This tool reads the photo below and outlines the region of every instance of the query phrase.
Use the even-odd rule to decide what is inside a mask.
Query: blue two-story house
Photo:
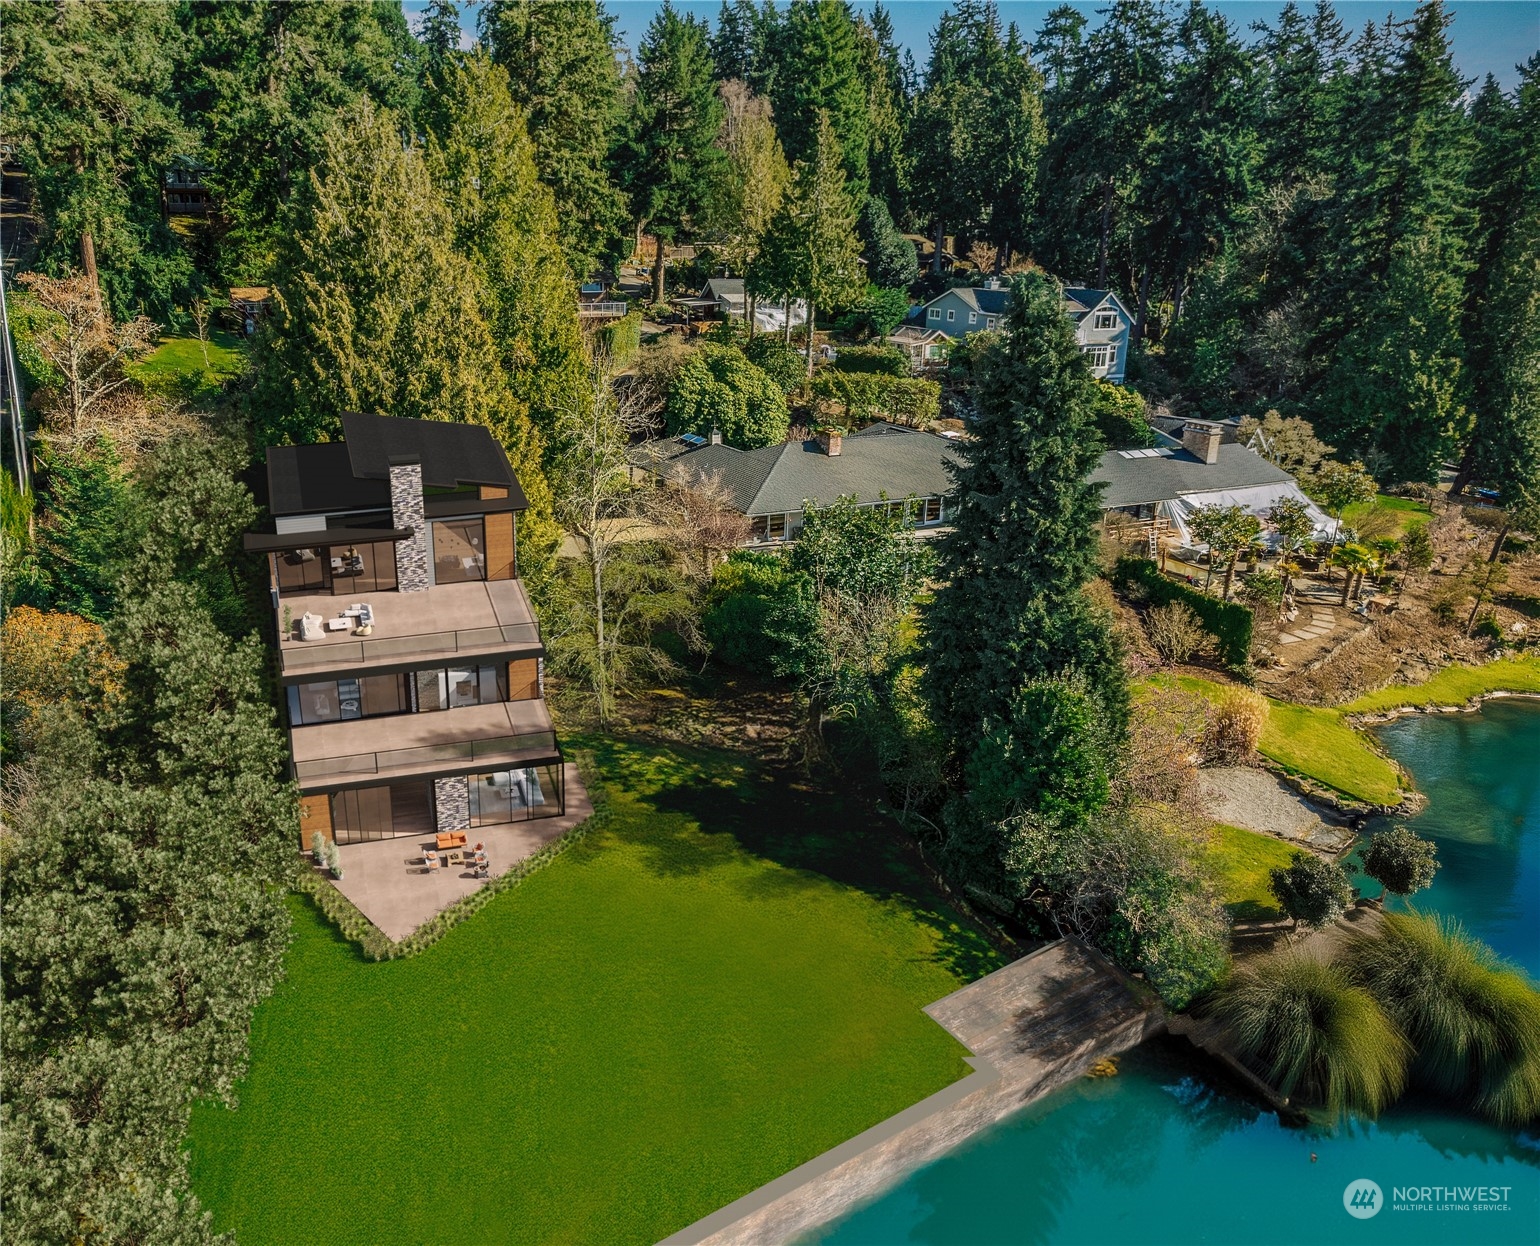
[[[1076,325],[1076,337],[1095,375],[1114,383],[1124,382],[1133,317],[1113,292],[1081,287],[1063,287],[1064,311]],[[990,277],[982,287],[957,287],[943,292],[910,315],[909,323],[930,330],[937,330],[955,339],[980,331],[1003,329],[1010,291],[1003,282]]]

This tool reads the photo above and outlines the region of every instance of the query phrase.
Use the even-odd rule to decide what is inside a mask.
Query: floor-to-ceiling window
[[[430,835],[436,830],[432,781],[423,780],[351,789],[336,793],[331,798],[333,827],[337,842],[342,844],[357,843],[409,836]]]
[[[343,678],[292,685],[287,690],[291,725],[298,726],[404,713],[409,709],[405,675],[393,674]]]
[[[560,762],[472,776],[469,785],[471,821],[473,828],[559,815],[564,809],[563,777]]]
[[[486,576],[486,559],[484,521],[480,518],[447,521],[435,521],[431,524],[433,545],[434,577],[436,583],[443,584],[485,580]]]

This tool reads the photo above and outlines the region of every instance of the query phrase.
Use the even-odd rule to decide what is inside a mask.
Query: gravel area
[[[1355,837],[1349,829],[1326,822],[1321,812],[1276,776],[1265,770],[1242,767],[1218,767],[1202,770],[1200,780],[1208,807],[1218,822],[1278,837],[1334,856],[1350,845]]]

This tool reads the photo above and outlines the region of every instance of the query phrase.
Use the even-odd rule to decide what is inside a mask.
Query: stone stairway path
[[[1287,645],[1320,638],[1330,634],[1337,626],[1337,617],[1331,609],[1310,605],[1308,623],[1303,618],[1305,611],[1301,609],[1301,618],[1295,620],[1288,630],[1281,632],[1278,638],[1280,644]]]

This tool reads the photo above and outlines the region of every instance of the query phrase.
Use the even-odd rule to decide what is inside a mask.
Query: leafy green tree
[[[808,302],[807,375],[813,372],[813,331],[817,308],[836,306],[851,300],[863,287],[853,205],[838,158],[838,149],[831,122],[826,115],[819,117],[817,142],[810,159],[797,164],[792,185],[766,234],[756,271],[750,271],[755,288],[779,289],[805,298]]]
[[[746,358],[762,370],[788,395],[805,382],[803,359],[795,350],[786,346],[777,338],[760,335],[749,340],[743,348]]]
[[[702,616],[702,630],[715,656],[731,665],[762,674],[786,678],[801,675],[805,638],[817,630],[817,604],[813,597],[811,576],[791,568],[788,561],[777,553],[735,550],[716,570]]]
[[[183,37],[170,5],[28,4],[8,7],[5,20],[5,72],[0,104],[41,220],[39,263],[56,276],[76,266],[103,289],[118,318],[126,319],[146,305],[162,316],[182,301],[192,273],[188,255],[162,221],[160,207],[161,176],[173,155],[187,151],[193,141],[170,103],[172,73]]]
[[[967,460],[954,468],[953,530],[939,541],[938,592],[924,619],[928,687],[938,722],[958,742],[978,739],[986,722],[1003,720],[1018,690],[1030,682],[1078,672],[1104,705],[1110,739],[1120,737],[1127,712],[1121,658],[1109,630],[1084,595],[1083,588],[1097,573],[1098,490],[1087,481],[1101,453],[1095,431],[1096,387],[1060,306],[1058,286],[1040,272],[1017,277],[1012,290],[1011,333],[980,356],[975,365],[973,439]]]
[[[727,172],[718,185],[719,195],[711,210],[718,239],[714,246],[732,272],[748,273],[761,249],[765,235],[789,185],[792,175],[781,149],[766,99],[753,95],[741,81],[723,82],[721,90],[725,113],[722,143],[727,155]],[[755,293],[750,291],[747,317],[750,337],[756,328]]]
[[[791,0],[777,42],[778,63],[771,95],[783,147],[792,166],[824,159],[822,130],[827,121],[837,149],[837,160],[852,197],[859,203],[868,188],[871,117],[867,83],[863,77],[861,43],[852,13],[845,0]]]
[[[716,185],[726,172],[726,156],[717,141],[725,111],[716,89],[705,22],[690,16],[682,16],[665,0],[640,42],[634,106],[621,162],[634,216],[656,239],[652,301],[664,301],[664,245],[703,223],[716,194]]]
[[[532,504],[520,523],[521,565],[537,583],[558,542],[541,462],[541,439],[524,404],[513,393],[482,311],[490,299],[473,262],[453,249],[454,219],[418,148],[402,148],[397,119],[367,102],[327,134],[309,190],[299,201],[274,285],[274,309],[256,346],[252,400],[259,438],[269,444],[318,440],[338,435],[342,411],[354,410],[483,424],[502,442]]]
[[[1148,448],[1155,444],[1154,432],[1147,418],[1147,403],[1136,390],[1099,379],[1096,384],[1097,403],[1096,424],[1106,446],[1111,449],[1127,449]]]
[[[1407,827],[1399,825],[1371,836],[1362,856],[1364,871],[1382,885],[1385,893],[1406,896],[1430,886],[1439,867],[1436,845],[1422,839]]]
[[[514,101],[524,112],[539,174],[555,196],[561,241],[569,267],[582,279],[605,263],[617,263],[630,246],[625,197],[610,173],[610,161],[622,137],[624,109],[613,17],[598,0],[554,4],[538,0],[487,0],[478,7],[479,32],[495,63],[507,70]]]
[[[729,346],[705,345],[694,351],[673,377],[664,411],[670,433],[693,432],[704,436],[719,430],[725,443],[744,450],[784,443],[788,428],[788,409],[784,391],[738,350]]]
[[[1209,576],[1212,576],[1214,564],[1222,561],[1226,569],[1222,599],[1229,600],[1239,555],[1253,544],[1262,531],[1261,519],[1239,506],[1213,504],[1196,508],[1189,518],[1189,526],[1195,540],[1210,548]]]
[[[438,105],[444,119],[442,132],[429,140],[424,162],[436,188],[448,199],[457,249],[477,267],[484,298],[484,314],[513,395],[548,438],[567,395],[587,384],[587,365],[577,313],[573,277],[563,257],[553,193],[539,178],[523,115],[510,96],[505,72],[478,52],[458,67],[448,66]]]
[[[14,586],[17,601],[50,611],[64,611],[101,623],[111,616],[116,605],[117,577],[128,552],[124,534],[133,513],[130,481],[115,450],[109,443],[100,442],[77,453],[44,454],[39,481],[41,512],[33,555],[20,584]]]
[[[917,280],[919,275],[918,258],[915,247],[896,227],[885,203],[874,195],[867,195],[857,222],[858,233],[864,248],[867,265],[866,272],[871,284],[887,290],[904,291]]]
[[[1341,866],[1310,853],[1295,850],[1288,867],[1274,867],[1269,874],[1269,888],[1285,913],[1296,925],[1316,929],[1329,925],[1342,916],[1353,900],[1353,889],[1346,873]]]
[[[859,339],[873,336],[883,339],[901,325],[910,309],[907,293],[901,289],[882,289],[869,282],[863,294],[848,307],[838,326],[841,331],[852,334]]]
[[[1375,497],[1378,491],[1373,479],[1359,462],[1344,463],[1334,460],[1326,460],[1320,464],[1311,486],[1312,492],[1336,521],[1332,538],[1334,542],[1340,530],[1343,513],[1348,507],[1369,501]]]

